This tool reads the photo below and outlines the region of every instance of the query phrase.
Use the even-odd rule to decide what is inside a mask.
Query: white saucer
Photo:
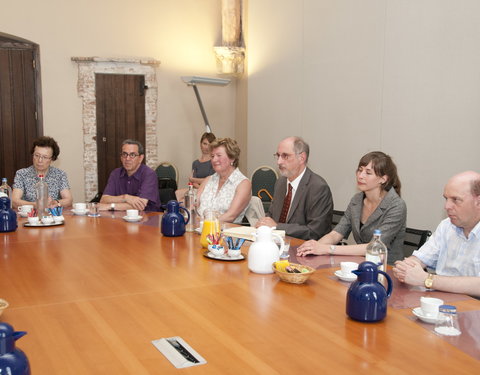
[[[349,275],[345,276],[341,271],[342,270],[338,270],[334,272],[335,276],[339,278],[340,280],[348,282],[352,282],[356,280],[357,278],[358,277],[354,274]]]
[[[139,216],[136,217],[132,217],[124,216],[123,219],[128,222],[136,222],[140,221],[143,217],[139,215]]]
[[[79,215],[81,216],[86,215],[88,214],[88,210],[80,211],[78,211],[74,209],[70,210],[75,214],[73,215]]]
[[[421,307],[417,307],[413,309],[412,308],[412,313],[418,318],[424,322],[426,323],[433,324],[437,323],[438,319],[439,318],[433,317],[425,316],[422,311]]]
[[[241,255],[235,257],[231,257],[226,254],[220,255],[216,255],[212,253],[207,250],[207,251],[204,252],[203,255],[208,258],[213,259],[224,261],[238,261],[246,259],[244,258],[246,257],[242,254],[239,254]]]

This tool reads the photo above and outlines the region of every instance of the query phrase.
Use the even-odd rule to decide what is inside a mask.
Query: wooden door
[[[133,139],[139,141],[145,146],[145,75],[100,74],[96,74],[96,107],[97,129],[97,153],[98,181],[99,191],[102,192],[106,184],[111,171],[121,165],[120,159],[121,145],[125,139]]]
[[[30,151],[34,139],[43,134],[42,119],[39,56],[39,48],[37,44],[9,35],[0,33],[0,177],[7,177],[10,186],[14,185],[13,180],[16,170],[30,166],[32,162]]]

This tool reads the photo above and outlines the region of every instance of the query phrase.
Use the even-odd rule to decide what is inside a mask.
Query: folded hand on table
[[[257,228],[261,226],[276,227],[277,225],[277,223],[270,217],[264,217],[260,219],[259,219],[256,224],[255,227]]]
[[[424,285],[424,282],[428,275],[422,268],[421,264],[411,259],[407,258],[402,261],[396,261],[393,269],[393,273],[396,278],[400,281],[410,285]]]
[[[305,242],[302,245],[297,248],[297,256],[305,256],[309,254],[320,255],[325,255],[329,254],[330,246],[331,245],[320,244],[318,241],[314,240],[309,240]]]
[[[133,208],[142,211],[144,210],[148,202],[148,200],[140,197],[126,194],[124,196],[126,203],[130,204]]]

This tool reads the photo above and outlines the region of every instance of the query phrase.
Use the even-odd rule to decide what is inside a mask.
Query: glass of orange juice
[[[206,210],[204,214],[203,226],[201,235],[200,242],[203,248],[208,248],[209,243],[208,240],[214,238],[220,238],[220,223],[218,217],[218,212],[211,210]]]

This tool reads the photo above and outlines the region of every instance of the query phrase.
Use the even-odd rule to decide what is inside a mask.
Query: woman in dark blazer
[[[365,255],[367,245],[372,238],[374,229],[380,229],[382,233],[381,238],[388,248],[388,263],[403,259],[403,246],[406,224],[406,204],[400,196],[401,183],[397,174],[397,169],[390,156],[380,151],[368,153],[361,158],[356,172],[357,186],[360,192],[353,196],[343,216],[337,226],[329,233],[316,241],[310,240],[301,245],[296,252],[299,257],[310,254],[321,255]],[[341,240],[348,237],[351,231],[357,245],[336,246]]]

